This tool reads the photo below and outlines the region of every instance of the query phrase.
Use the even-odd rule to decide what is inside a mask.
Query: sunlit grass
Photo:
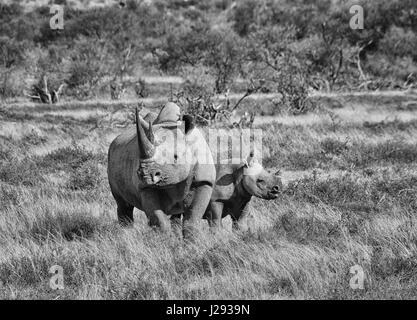
[[[277,201],[253,200],[248,232],[232,232],[229,219],[225,221],[225,229],[215,235],[209,232],[206,221],[201,221],[201,234],[195,244],[184,242],[177,233],[162,234],[149,228],[144,213],[135,210],[135,227],[124,229],[117,224],[116,209],[106,178],[106,153],[109,142],[122,128],[99,127],[92,130],[88,121],[71,120],[68,115],[42,119],[32,110],[33,115],[22,123],[16,122],[16,116],[1,121],[0,139],[0,298],[98,299],[214,299],[415,298],[417,258],[416,197],[417,187],[416,164],[416,113],[410,112],[407,118],[381,122],[378,117],[363,118],[361,112],[354,121],[344,119],[335,127],[327,113],[318,112],[315,116],[323,121],[289,123],[277,117],[275,123],[263,124],[265,165],[281,169],[288,178],[285,182],[286,190]],[[352,290],[349,285],[351,267],[358,263],[365,271],[365,290]],[[63,266],[65,289],[56,291],[51,289],[49,268],[54,265]]]

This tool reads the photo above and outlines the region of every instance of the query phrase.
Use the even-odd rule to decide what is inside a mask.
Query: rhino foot
[[[132,225],[134,221],[133,216],[133,207],[122,200],[118,199],[120,200],[116,200],[117,204],[117,212],[119,224],[124,227],[130,226]]]

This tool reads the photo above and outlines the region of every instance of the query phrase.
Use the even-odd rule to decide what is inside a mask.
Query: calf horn
[[[141,159],[147,159],[151,158],[154,154],[155,149],[153,145],[149,140],[146,135],[142,126],[141,122],[141,118],[139,115],[138,107],[135,111],[136,121],[137,137],[140,156]]]

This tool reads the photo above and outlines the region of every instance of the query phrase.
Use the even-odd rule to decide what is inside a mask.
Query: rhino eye
[[[263,183],[266,182],[262,179],[258,179],[257,182],[259,183]]]

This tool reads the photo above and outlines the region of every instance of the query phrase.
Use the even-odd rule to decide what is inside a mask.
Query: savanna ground
[[[263,129],[264,166],[281,169],[285,186],[283,195],[276,201],[262,201],[255,198],[248,232],[232,233],[229,220],[220,235],[212,235],[202,220],[203,233],[197,244],[186,243],[174,234],[161,234],[150,229],[142,212],[135,211],[135,226],[124,230],[117,224],[115,204],[109,190],[106,174],[106,153],[111,140],[124,129],[113,125],[109,115],[116,107],[105,103],[79,104],[63,103],[58,105],[8,104],[1,108],[0,119],[0,299],[318,299],[363,299],[378,298],[411,299],[417,297],[417,233],[416,220],[417,198],[417,97],[374,97],[339,97],[340,103],[316,109],[304,115],[294,116],[283,112],[273,117],[257,118],[256,125]],[[365,272],[365,290],[351,290],[349,268],[359,264]],[[48,271],[53,264],[63,267],[65,289],[55,291],[48,284],[52,275]],[[114,117],[127,118],[129,109],[114,113]]]

